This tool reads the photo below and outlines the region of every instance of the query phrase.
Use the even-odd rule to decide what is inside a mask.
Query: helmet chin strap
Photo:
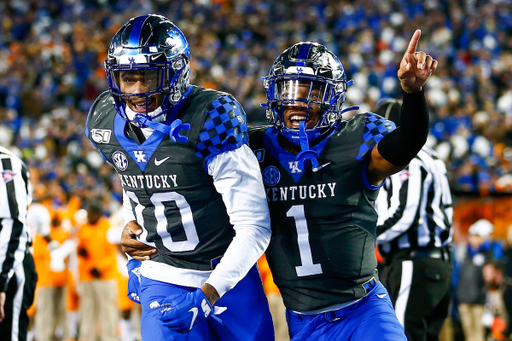
[[[155,117],[155,121],[149,120],[146,116],[135,112],[128,106],[125,107],[125,112],[129,120],[138,123],[143,126],[149,127],[151,128],[170,135],[172,142],[177,143],[177,141],[184,143],[188,142],[188,137],[179,134],[181,130],[190,130],[191,128],[189,123],[183,124],[181,120],[178,119],[173,121],[170,125],[163,124],[158,121],[165,121],[165,115],[162,115],[162,107],[160,106],[155,110],[146,115],[150,117]]]
[[[184,143],[188,142],[188,137],[179,134],[181,130],[190,130],[191,128],[190,123],[184,123],[179,119],[172,121],[171,125],[166,125],[161,123],[155,122],[149,120],[143,115],[138,114],[134,117],[133,121],[149,127],[169,135],[172,142],[177,143],[177,141]]]
[[[162,115],[163,108],[160,105],[158,108],[153,111],[146,114],[146,116],[150,117],[156,122],[164,121],[165,119],[165,115]],[[139,113],[135,112],[127,105],[125,107],[125,111],[127,118],[131,121],[135,121],[135,117],[140,116],[144,116]]]
[[[191,128],[190,123],[184,123],[179,119],[174,119],[183,104],[185,99],[192,91],[194,87],[189,86],[178,103],[164,112],[162,106],[160,106],[155,110],[144,115],[134,112],[129,106],[125,105],[125,113],[128,119],[139,124],[143,127],[148,127],[153,129],[170,135],[171,141],[175,143],[179,142],[184,143],[188,142],[188,137],[180,134],[180,130],[190,130]],[[153,119],[148,119],[149,117]]]
[[[305,126],[306,122],[301,120],[299,130],[299,135],[301,148],[301,152],[296,155],[296,159],[298,162],[298,167],[303,170],[305,170],[305,166],[311,165],[314,170],[320,165],[317,159],[318,155],[316,151],[310,149],[307,135]]]

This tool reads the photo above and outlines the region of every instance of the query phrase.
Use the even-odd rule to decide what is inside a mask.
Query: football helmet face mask
[[[269,73],[263,79],[267,100],[264,104],[268,121],[272,124],[292,143],[299,145],[301,136],[306,136],[309,142],[332,130],[340,122],[347,84],[345,71],[339,59],[322,44],[311,42],[300,42],[287,49],[279,55],[271,67]]]
[[[114,36],[109,47],[105,67],[110,92],[114,100],[117,112],[126,120],[133,120],[133,115],[141,115],[150,121],[168,113],[175,106],[180,102],[189,86],[190,68],[190,54],[189,45],[183,33],[169,20],[161,15],[149,14],[130,19]],[[126,114],[131,111],[131,115]]]

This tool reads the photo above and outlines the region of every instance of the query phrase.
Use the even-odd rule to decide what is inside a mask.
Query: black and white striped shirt
[[[5,148],[0,147],[0,171],[2,178],[0,181],[0,292],[6,291],[7,285],[16,268],[21,265],[30,242],[30,233],[27,221],[27,215],[28,205],[32,202],[31,188],[28,169],[22,161]]]
[[[377,230],[377,242],[380,250],[384,255],[401,249],[436,248],[446,246],[452,240],[452,223],[453,215],[452,200],[445,165],[442,160],[438,159],[435,152],[427,147],[423,147],[416,157],[411,161],[408,167],[386,179],[377,200],[377,208],[379,215]]]

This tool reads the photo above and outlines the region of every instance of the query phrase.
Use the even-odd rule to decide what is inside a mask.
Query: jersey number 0
[[[191,209],[184,196],[175,192],[165,192],[161,193],[155,193],[149,198],[154,206],[154,213],[157,224],[156,227],[156,232],[160,237],[165,248],[172,252],[177,252],[192,251],[199,244],[199,240]],[[183,227],[185,232],[186,237],[186,241],[173,241],[170,233],[167,229],[168,223],[165,213],[165,202],[174,202],[179,210]],[[148,231],[144,226],[144,220],[142,212],[145,207],[141,205],[135,193],[130,191],[126,191],[127,197],[136,204],[134,211],[138,224],[142,227],[143,233],[139,236],[140,240],[147,240]],[[146,243],[147,244],[156,247],[155,243]]]

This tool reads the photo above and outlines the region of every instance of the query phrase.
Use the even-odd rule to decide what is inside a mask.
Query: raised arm
[[[400,81],[403,92],[403,101],[398,129],[385,136],[372,151],[367,172],[368,181],[374,185],[379,185],[386,177],[395,173],[404,168],[423,146],[427,139],[429,126],[428,111],[423,91],[423,87],[438,65],[438,61],[431,56],[421,51],[417,51],[418,44],[421,34],[421,30],[416,30],[401,61],[397,75]]]

